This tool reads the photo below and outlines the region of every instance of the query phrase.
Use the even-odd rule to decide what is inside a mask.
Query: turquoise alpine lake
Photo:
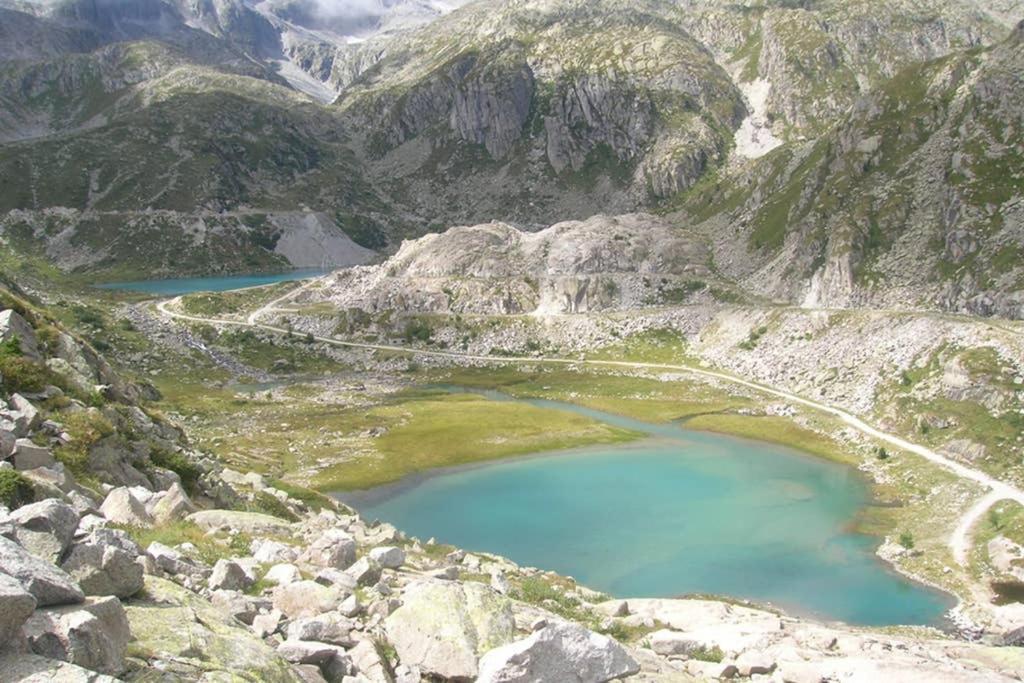
[[[101,284],[96,286],[105,289],[127,290],[164,296],[175,296],[204,291],[227,291],[288,281],[317,277],[333,271],[329,269],[311,269],[294,270],[277,273],[263,273],[210,277],[182,278],[117,282]]]
[[[639,442],[546,454],[433,473],[365,492],[339,494],[366,518],[384,520],[413,535],[466,548],[503,555],[516,562],[572,576],[583,585],[619,597],[675,597],[687,594],[714,594],[771,604],[794,614],[861,625],[945,625],[944,615],[956,602],[948,595],[911,581],[887,567],[873,553],[879,539],[850,531],[859,510],[870,502],[867,484],[853,469],[770,444],[689,430],[677,425],[653,425],[571,405],[545,401],[529,401],[537,405],[579,413],[649,435]]]

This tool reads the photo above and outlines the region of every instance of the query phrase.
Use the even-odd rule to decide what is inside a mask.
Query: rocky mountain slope
[[[560,223],[539,232],[525,233],[503,223],[453,228],[445,233],[405,242],[396,254],[381,265],[338,272],[320,291],[338,308],[356,308],[369,312],[399,311],[429,313],[496,313],[511,314],[582,313],[671,302],[679,304],[707,290],[717,281],[710,268],[709,251],[699,238],[676,231],[649,214],[613,217],[597,216],[586,221]]]
[[[921,303],[983,313],[1016,315],[1014,255],[1019,219],[1012,206],[1019,157],[1011,134],[1021,105],[1012,98],[993,109],[994,92],[1013,92],[1019,38],[1008,37],[1021,14],[1019,3],[957,0],[732,4],[699,1],[478,0],[472,3],[373,3],[343,11],[326,3],[229,1],[191,4],[159,0],[89,3],[79,0],[32,4],[4,2],[6,40],[0,62],[0,211],[21,211],[14,223],[53,224],[52,209],[67,209],[84,246],[101,238],[92,226],[98,222],[153,223],[147,212],[158,209],[169,248],[188,248],[193,213],[320,211],[364,247],[394,252],[401,239],[458,225],[501,220],[531,229],[600,213],[665,212],[683,229],[699,223],[712,240],[718,274],[776,300],[827,305]],[[244,245],[228,271],[276,263],[239,221],[228,221],[231,243]],[[920,187],[912,208],[886,205],[884,187]],[[994,198],[960,190],[963,184],[986,184],[990,171],[1004,186]],[[131,263],[86,255],[67,262],[116,271]],[[846,193],[847,175],[857,201],[840,211],[827,198]],[[998,216],[991,239],[980,232],[991,203]],[[918,109],[915,134],[900,130],[901,115]],[[213,259],[183,260],[184,273],[206,270]],[[926,183],[945,168],[939,191]],[[977,168],[961,172],[959,159],[971,159]]]
[[[716,241],[716,261],[724,273],[755,289],[787,301],[832,307],[921,305],[977,314],[1019,318],[1023,315],[1021,250],[1024,226],[1021,199],[1024,188],[1024,149],[1020,135],[1024,114],[1020,73],[1024,72],[1024,23],[1009,38],[990,49],[973,50],[908,68],[861,100],[835,129],[814,142],[780,148],[751,167],[727,176],[687,199],[692,212],[684,220],[704,221],[702,229]]]

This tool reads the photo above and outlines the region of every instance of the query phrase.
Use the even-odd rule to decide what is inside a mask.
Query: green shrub
[[[902,532],[899,537],[898,541],[900,545],[909,550],[913,549],[915,545],[915,541],[913,535],[909,532]]]
[[[298,517],[281,501],[266,491],[257,491],[254,496],[253,499],[246,504],[247,511],[261,513],[273,516],[291,522],[298,521]]]
[[[429,325],[422,321],[418,320],[411,320],[406,323],[403,336],[406,342],[411,342],[415,341],[424,342],[428,342],[432,336],[433,331]]]
[[[724,658],[724,652],[717,646],[700,645],[689,653],[691,658],[700,661],[716,663],[720,663]]]
[[[0,503],[12,510],[34,501],[34,490],[29,480],[16,470],[3,468],[0,472]]]
[[[92,447],[101,440],[115,433],[114,425],[101,413],[95,409],[89,409],[75,412],[62,416],[62,425],[71,438],[70,442],[57,448],[54,453],[56,459],[63,463],[71,472],[77,476],[87,475],[89,453]]]
[[[196,491],[197,484],[202,474],[202,470],[184,454],[153,444],[150,454],[150,461],[157,466],[175,472],[181,480],[182,485],[190,495]]]
[[[0,358],[0,373],[3,377],[3,386],[8,392],[31,393],[41,392],[47,385],[52,383],[53,373],[45,366],[22,356],[3,354]]]

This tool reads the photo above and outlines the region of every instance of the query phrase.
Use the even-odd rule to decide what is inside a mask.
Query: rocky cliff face
[[[1021,191],[1022,145],[1011,132],[1021,129],[1023,104],[1018,97],[1023,56],[1019,28],[1008,40],[989,50],[960,54],[909,68],[855,104],[842,124],[823,138],[803,146],[782,148],[695,201],[734,205],[705,225],[712,235],[728,224],[739,227],[751,256],[738,259],[736,239],[719,239],[717,248],[726,272],[775,297],[814,306],[888,305],[925,305],[978,314],[1021,318]]]

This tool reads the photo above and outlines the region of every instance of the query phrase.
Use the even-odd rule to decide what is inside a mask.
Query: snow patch
[[[751,112],[749,116],[744,119],[735,134],[735,141],[736,153],[744,158],[754,159],[763,156],[783,143],[773,135],[767,117],[767,100],[772,84],[766,79],[759,78],[747,83],[739,83],[740,90],[747,102]]]

